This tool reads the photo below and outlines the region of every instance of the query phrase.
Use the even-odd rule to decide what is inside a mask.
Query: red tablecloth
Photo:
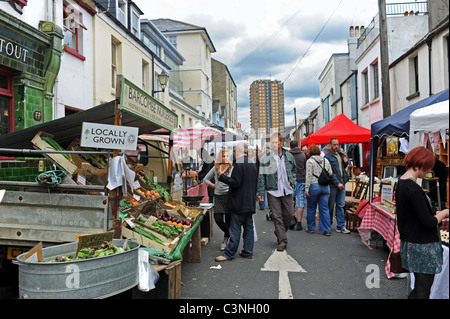
[[[209,203],[207,188],[206,184],[202,183],[199,184],[199,185],[192,187],[191,188],[187,190],[187,195],[190,196],[204,196],[202,200],[201,199],[201,203]]]
[[[373,203],[368,206],[360,225],[358,231],[363,241],[368,241],[371,236],[372,231],[375,231],[382,235],[391,251],[398,252],[400,251],[400,236],[398,231],[395,227],[395,215],[385,208],[376,203]],[[397,274],[390,272],[390,253],[385,268],[386,274],[388,278],[391,278]],[[394,228],[395,230],[395,238],[394,237]]]

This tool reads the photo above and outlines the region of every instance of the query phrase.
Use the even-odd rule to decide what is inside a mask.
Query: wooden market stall
[[[364,242],[369,242],[372,232],[376,232],[382,236],[390,252],[398,252],[400,248],[400,239],[395,223],[395,198],[391,201],[375,196],[374,191],[375,169],[378,163],[379,173],[379,177],[386,177],[386,167],[399,167],[403,165],[403,156],[397,152],[399,146],[398,142],[400,137],[409,137],[409,145],[405,149],[405,154],[414,147],[423,145],[434,151],[438,158],[443,161],[447,171],[447,179],[446,183],[448,186],[448,108],[449,90],[447,89],[414,104],[382,120],[372,124],[370,191],[370,199],[365,208],[360,210],[362,220],[358,230]],[[385,269],[388,279],[396,275],[390,271],[389,257]],[[440,230],[448,233],[448,219],[443,222]],[[428,181],[435,179],[433,175],[423,180],[422,186],[428,188]],[[380,153],[378,149],[380,140],[386,150]],[[395,177],[400,177],[402,173],[398,170]],[[391,156],[387,159],[380,155]],[[427,193],[430,189],[424,189]],[[425,139],[425,132],[428,137]],[[448,282],[448,277],[444,280]],[[432,119],[435,115],[437,118]],[[442,117],[442,125],[440,123]]]
[[[151,224],[146,222],[150,215],[157,219],[162,213],[180,217],[171,207],[163,206],[170,201],[170,193],[145,175],[136,173],[142,169],[142,165],[121,152],[121,147],[101,147],[101,142],[112,146],[113,140],[97,139],[99,147],[91,146],[87,149],[85,138],[91,137],[96,130],[88,127],[87,123],[98,126],[99,135],[109,130],[116,140],[121,136],[115,130],[121,128],[137,128],[139,133],[126,135],[127,140],[122,142],[131,144],[136,143],[139,134],[166,134],[167,136],[178,127],[178,119],[177,115],[124,78],[121,78],[120,95],[116,100],[58,119],[4,135],[0,135],[0,155],[23,157],[44,156],[55,169],[64,173],[65,177],[52,186],[38,182],[1,182],[1,187],[8,187],[0,207],[0,246],[5,245],[9,247],[26,246],[30,247],[39,242],[49,245],[56,245],[66,242],[75,241],[78,235],[103,232],[114,229],[114,238],[137,237],[124,220],[128,218],[134,223],[146,209],[148,214],[140,226],[153,238],[159,238],[159,242],[166,242],[161,231],[179,231],[172,234],[170,250],[176,252],[175,257],[168,259],[168,264],[177,261],[175,269],[182,258],[184,247],[200,247],[200,239],[192,245],[192,241],[198,238],[199,225],[204,214],[203,210],[197,209],[195,216],[184,216],[191,219],[188,225],[179,223],[175,225],[166,223],[158,229],[151,229]],[[171,171],[171,149],[173,142],[169,138],[168,173],[164,182],[173,185],[176,172]],[[146,238],[140,234],[138,241],[142,247],[160,248]],[[179,209],[187,214],[193,211],[179,202]],[[131,207],[122,207],[125,201],[133,200],[137,203]],[[192,261],[199,262],[201,255],[198,248],[196,252],[197,259]],[[154,208],[159,204],[165,208],[159,212]],[[126,182],[122,177],[122,172],[127,175]],[[133,233],[129,236],[125,236],[124,231]],[[169,296],[180,296],[171,291]],[[45,201],[40,206],[39,197]],[[29,192],[30,187],[38,191]],[[114,178],[118,183],[112,186]],[[39,194],[39,190],[43,191],[46,195]],[[48,210],[47,215],[41,213]],[[56,206],[52,211],[53,202]],[[25,225],[20,226],[21,220]],[[99,213],[95,211],[97,205]]]

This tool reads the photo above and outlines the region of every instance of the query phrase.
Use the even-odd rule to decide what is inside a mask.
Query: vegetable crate
[[[122,226],[122,236],[126,238],[135,238],[139,244],[145,247],[157,249],[167,253],[168,254],[175,248],[179,240],[179,236],[166,245],[161,244],[133,230],[126,227],[127,226]],[[163,241],[168,241],[165,237],[156,232],[147,229],[145,230],[149,232]]]
[[[72,175],[78,168],[72,161],[67,158],[62,154],[50,153],[44,154],[49,160],[68,173]],[[59,150],[53,145],[49,144],[47,137],[53,139],[54,135],[41,131],[40,130],[32,140],[32,143],[36,149],[41,150]]]

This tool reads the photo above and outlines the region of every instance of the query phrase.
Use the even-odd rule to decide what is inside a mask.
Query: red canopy
[[[360,126],[356,124],[350,120],[342,113],[338,116],[337,116],[326,125],[317,131],[311,134],[305,138],[301,140],[301,145],[307,145],[309,146],[315,144],[321,145],[324,144],[328,144],[330,139],[334,137],[337,138],[340,144],[359,143],[370,142],[371,138],[371,130]]]

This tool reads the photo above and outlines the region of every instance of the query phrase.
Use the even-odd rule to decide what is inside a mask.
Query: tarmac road
[[[335,221],[330,238],[317,231],[313,234],[292,230],[288,231],[288,247],[286,251],[306,272],[288,272],[288,279],[279,284],[280,276],[278,271],[260,271],[276,250],[276,243],[273,222],[265,220],[268,209],[262,211],[258,209],[254,216],[257,238],[254,249],[254,258],[250,260],[237,256],[233,261],[217,262],[213,259],[221,254],[220,245],[224,235],[214,223],[213,237],[207,245],[202,247],[202,263],[182,263],[182,299],[279,299],[279,289],[286,291],[286,285],[290,285],[291,295],[294,299],[406,299],[408,292],[408,279],[387,279],[384,268],[388,254],[383,248],[381,242],[371,250],[362,243],[358,233],[342,234],[335,231]],[[306,224],[306,210],[302,222]],[[210,269],[220,265],[221,269]]]

